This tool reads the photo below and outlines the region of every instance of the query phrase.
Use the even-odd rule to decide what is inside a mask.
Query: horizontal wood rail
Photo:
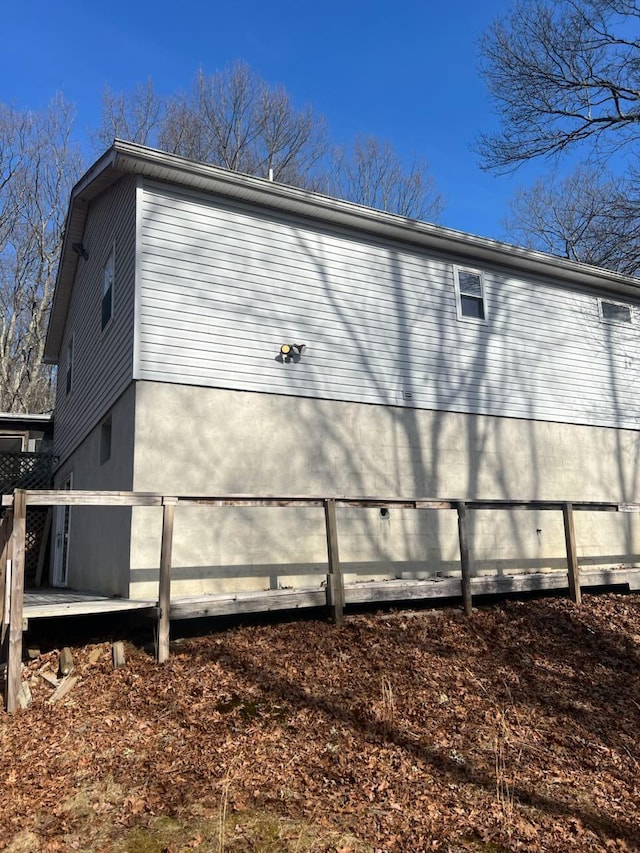
[[[239,507],[319,507],[324,509],[327,548],[326,604],[336,625],[342,625],[345,597],[343,576],[339,556],[336,508],[388,508],[455,511],[457,515],[461,573],[461,591],[465,612],[471,616],[473,562],[468,533],[468,512],[488,510],[556,511],[562,513],[565,538],[569,595],[576,604],[581,602],[580,579],[573,517],[574,511],[640,513],[640,503],[584,501],[484,499],[449,499],[360,496],[257,495],[252,494],[190,495],[166,495],[148,492],[63,490],[16,490],[13,495],[2,495],[1,505],[6,508],[0,527],[0,602],[3,619],[2,639],[7,641],[7,668],[5,706],[9,712],[18,708],[21,677],[26,513],[28,508],[45,506],[148,507],[162,508],[163,514],[159,578],[157,659],[161,663],[169,658],[172,548],[175,507],[186,506]],[[5,601],[5,590],[10,596]]]
[[[371,508],[399,508],[433,510],[456,510],[462,498],[443,499],[354,496],[263,495],[235,494],[196,496],[184,494],[170,496],[180,505],[215,506],[241,506],[262,507],[313,506],[324,507],[326,500],[332,500],[336,507]],[[29,490],[24,492],[27,506],[163,506],[166,496],[160,493],[121,491],[53,490]],[[470,510],[520,510],[561,511],[568,501],[554,500],[464,499],[464,506]],[[572,501],[573,511],[600,512],[640,512],[640,503],[587,501]],[[13,507],[13,495],[2,495],[2,507]]]

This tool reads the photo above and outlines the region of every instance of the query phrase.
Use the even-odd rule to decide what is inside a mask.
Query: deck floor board
[[[311,607],[323,607],[326,603],[326,590],[324,586],[312,587],[203,594],[190,596],[171,596],[171,618],[178,619],[297,609]],[[24,617],[28,619],[134,611],[156,611],[158,601],[116,598],[73,590],[57,589],[26,590],[24,604]],[[423,580],[414,579],[380,580],[345,583],[345,604],[385,603],[408,601],[433,601],[461,596],[461,579],[456,576]],[[551,572],[473,577],[471,583],[473,596],[512,593],[519,593],[569,589],[567,572],[555,571]],[[632,591],[640,589],[640,568],[618,569],[582,570],[580,576],[581,588],[593,588],[611,586],[625,586]]]
[[[156,601],[116,598],[73,590],[57,589],[44,589],[40,590],[26,590],[24,594],[24,618],[28,619],[78,615],[86,615],[102,613],[113,613],[125,611],[149,609],[156,606]]]

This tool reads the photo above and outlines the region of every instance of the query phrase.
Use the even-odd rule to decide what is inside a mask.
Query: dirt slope
[[[171,661],[160,668],[144,650],[128,644],[126,668],[114,672],[108,643],[74,648],[78,684],[58,705],[47,704],[54,689],[41,675],[57,668],[57,652],[45,653],[26,667],[34,699],[30,709],[0,720],[0,849],[13,851],[81,850],[94,851],[295,851],[545,851],[640,850],[640,596],[587,596],[581,610],[560,598],[505,604],[479,611],[468,621],[458,609],[352,616],[341,630],[319,621],[241,627],[174,644]]]

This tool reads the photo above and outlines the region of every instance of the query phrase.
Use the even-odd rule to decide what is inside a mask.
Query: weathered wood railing
[[[5,639],[9,623],[9,604],[10,598],[8,588],[11,577],[11,555],[13,524],[13,510],[9,508],[0,521],[0,647],[4,647]]]
[[[28,506],[91,506],[162,507],[163,514],[159,578],[157,660],[163,663],[169,655],[172,548],[175,511],[177,506],[309,507],[315,506],[324,508],[327,545],[327,604],[336,625],[343,624],[344,586],[339,555],[336,507],[395,508],[421,510],[448,510],[457,512],[461,573],[461,591],[466,615],[472,614],[472,558],[469,546],[467,524],[468,512],[475,510],[545,510],[562,512],[564,525],[570,598],[577,604],[581,603],[580,579],[573,517],[575,511],[640,512],[640,503],[546,501],[405,499],[401,498],[225,495],[217,496],[168,496],[152,493],[102,491],[45,490],[33,491],[17,490],[13,496],[2,496],[2,505],[8,508],[0,525],[0,566],[3,642],[8,628],[7,666],[5,704],[8,711],[16,711],[21,680],[26,514]]]

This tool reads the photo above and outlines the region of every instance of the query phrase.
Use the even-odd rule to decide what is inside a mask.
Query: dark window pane
[[[22,438],[18,436],[0,436],[0,452],[9,452],[18,453],[22,451]]]
[[[112,425],[111,416],[101,424],[100,441],[100,465],[110,460],[111,456],[112,434]]]
[[[111,318],[112,314],[112,289],[110,286],[102,298],[102,322],[101,327],[103,330]]]
[[[478,297],[482,297],[481,283],[481,279],[480,275],[461,270],[458,272],[459,278],[459,285],[461,293]]]
[[[67,351],[66,383],[66,393],[69,394],[72,388],[73,360],[73,338],[68,346]]]
[[[461,310],[463,316],[479,319],[484,319],[485,317],[483,300],[475,297],[461,295]]]
[[[603,301],[602,303],[602,310],[603,318],[610,321],[627,323],[631,322],[631,311],[629,306]]]

